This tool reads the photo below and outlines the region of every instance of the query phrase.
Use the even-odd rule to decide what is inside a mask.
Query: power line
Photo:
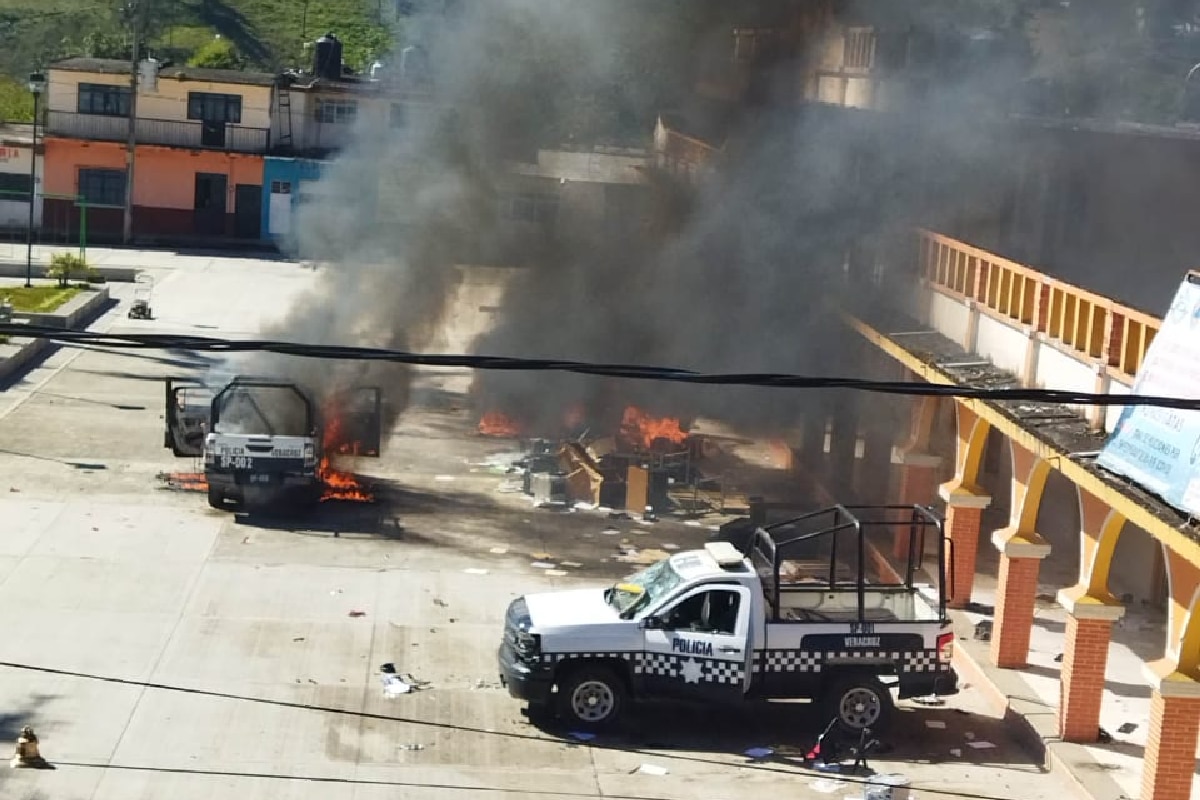
[[[182,693],[286,708],[431,727],[446,730],[558,744],[558,740],[524,734],[499,732],[440,722],[435,722],[334,707],[317,706],[297,702],[247,696],[224,692],[94,674],[14,662],[0,661],[0,667],[24,671],[151,689]],[[419,787],[459,791],[515,792],[497,787],[338,778],[332,777],[143,766],[66,761],[54,762],[56,766],[208,776],[233,777],[357,785],[374,785],[404,787]],[[551,797],[594,798],[603,797],[612,800],[668,800],[661,797],[599,793],[578,793],[541,790],[519,790],[523,794]],[[911,790],[927,794],[971,800],[1016,800],[1011,798],[912,784]],[[808,773],[777,765],[752,763],[733,765],[741,769],[773,773],[794,777],[807,777]],[[634,747],[622,750],[641,755],[650,755],[665,760],[692,761],[711,764],[709,760],[691,756],[657,752],[650,753]],[[837,774],[836,779],[853,785],[870,785],[869,778]]]
[[[1020,387],[999,388],[817,376],[782,373],[705,373],[678,368],[629,364],[586,362],[570,360],[458,354],[426,354],[390,349],[335,345],[319,345],[260,339],[239,340],[172,334],[119,334],[73,331],[17,324],[1,324],[0,335],[47,339],[66,344],[89,344],[121,349],[164,349],[222,353],[265,352],[303,358],[386,362],[416,366],[451,367],[499,371],[555,371],[602,377],[696,384],[791,389],[842,389],[895,395],[934,396],[1002,402],[1105,406],[1147,406],[1200,411],[1200,399],[1149,395],[1131,395]]]

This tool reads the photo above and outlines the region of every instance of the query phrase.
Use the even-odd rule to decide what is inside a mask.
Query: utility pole
[[[128,245],[132,240],[135,153],[136,147],[136,129],[138,90],[138,66],[141,40],[143,36],[145,13],[148,0],[127,0],[125,10],[129,20],[132,38],[130,60],[130,91],[129,118],[126,148],[126,188],[124,202],[123,233],[123,242]]]

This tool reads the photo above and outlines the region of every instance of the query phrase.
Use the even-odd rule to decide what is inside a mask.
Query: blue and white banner
[[[1190,515],[1200,516],[1200,411],[1182,410],[1137,406],[1125,408],[1098,461],[1099,466],[1130,479],[1176,508]],[[1159,331],[1149,348],[1133,387],[1134,394],[1200,399],[1200,274],[1193,273],[1181,286]]]

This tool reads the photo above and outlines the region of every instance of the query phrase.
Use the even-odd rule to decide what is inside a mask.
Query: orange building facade
[[[47,215],[76,229],[82,223],[80,209],[85,204],[88,239],[117,239],[123,234],[127,184],[127,149],[131,112],[135,112],[135,152],[132,194],[132,235],[142,241],[216,237],[250,242],[261,239],[264,161],[271,144],[270,132],[274,77],[267,74],[184,68],[149,71],[139,82],[136,106],[133,102],[127,63],[102,59],[71,59],[51,67],[45,140],[46,155],[45,190]]]

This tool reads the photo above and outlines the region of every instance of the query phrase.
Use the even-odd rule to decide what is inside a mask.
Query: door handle
[[[730,646],[723,646],[719,648],[719,652],[729,654],[734,654],[741,653],[743,649]]]

